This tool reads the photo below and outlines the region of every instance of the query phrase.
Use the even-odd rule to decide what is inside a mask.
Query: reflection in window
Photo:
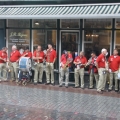
[[[32,20],[32,24],[33,28],[56,28],[57,26],[57,20],[55,19],[43,19],[39,20]]]
[[[108,28],[106,29],[112,28],[111,21],[111,19],[85,19],[84,22],[84,28]]]
[[[52,43],[54,46],[55,48],[56,44],[56,30],[33,30],[33,50],[35,50],[36,46],[41,45],[43,49],[46,49],[48,43]]]
[[[109,30],[96,30],[98,31],[90,30],[86,30],[84,33],[84,39],[85,37],[84,44],[84,48],[85,54],[88,60],[90,57],[90,55],[91,51],[95,51],[97,55],[99,55],[101,51],[102,48],[106,48],[108,51],[109,52],[110,51],[110,47],[111,35],[111,31]]]
[[[119,29],[120,29],[120,19],[116,19],[116,28]]]
[[[25,28],[29,28],[30,26],[30,20],[18,20],[14,19],[10,19],[6,22],[8,22],[7,25],[7,27],[14,27]]]
[[[61,28],[69,28],[67,29],[72,28],[79,28],[80,24],[80,23],[79,19],[65,19],[61,20]]]
[[[117,48],[119,52],[120,55],[120,30],[116,30],[116,35],[115,33],[116,37],[115,44],[115,48]]]
[[[4,20],[0,20],[0,28],[4,28]]]
[[[22,47],[23,48],[27,46],[29,46],[30,42],[30,31],[26,29],[8,29],[8,36],[7,34],[8,38],[8,55],[10,55],[12,45],[17,45],[18,49],[20,49]]]

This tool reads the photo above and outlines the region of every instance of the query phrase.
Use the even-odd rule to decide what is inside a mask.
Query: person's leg
[[[3,63],[0,63],[0,82],[2,79],[2,73],[3,67]]]
[[[75,87],[79,87],[79,71],[76,67],[74,71],[75,83]]]
[[[110,90],[112,90],[113,84],[113,73],[112,72],[108,75],[110,76],[109,89]]]
[[[3,74],[3,78],[6,82],[7,78],[7,72],[6,63],[3,63],[3,67],[2,72]]]
[[[52,63],[50,63],[50,67],[51,77],[51,83],[54,84],[55,83],[54,78],[54,64]]]
[[[41,65],[37,64],[34,69],[34,83],[37,83],[38,81],[38,74],[40,66]]]
[[[90,74],[89,78],[90,76],[89,80],[90,78],[89,87],[89,88],[93,88],[93,81],[94,77],[92,76],[94,75],[91,70]]]
[[[62,86],[65,73],[64,69],[62,67],[60,70],[60,81],[59,85]]]
[[[99,79],[97,89],[98,93],[99,92],[103,89],[103,85],[104,79],[105,74],[102,72],[106,69],[102,68],[100,68],[98,69],[99,75]]]
[[[15,74],[13,64],[14,63],[10,63],[10,69],[11,73],[10,71],[11,79],[12,81],[15,80]]]
[[[67,68],[65,72],[65,78],[66,76],[65,82],[65,86],[68,87],[69,77],[69,68]]]
[[[46,80],[47,78],[46,82],[49,83],[50,83],[50,66],[47,62],[46,64]]]
[[[114,72],[115,85],[115,91],[118,91],[118,71]]]
[[[41,82],[42,84],[43,72],[43,63],[40,63],[39,76],[39,82]]]
[[[96,73],[94,73],[94,75],[96,83],[96,90],[97,88],[99,79],[99,75]]]
[[[13,63],[12,63],[14,70],[16,82],[18,81],[18,64],[19,63],[15,62]]]
[[[81,68],[79,72],[81,81],[81,88],[84,88],[84,68]]]

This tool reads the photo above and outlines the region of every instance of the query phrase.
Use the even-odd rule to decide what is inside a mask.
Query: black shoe
[[[113,91],[110,89],[108,89],[108,92]]]
[[[62,85],[59,85],[59,87],[62,87]]]
[[[37,85],[36,81],[35,83],[34,81],[34,85]]]
[[[42,82],[39,82],[39,84],[42,84]]]
[[[115,90],[115,92],[118,92],[118,90]]]
[[[75,86],[72,88],[79,88],[79,86]]]
[[[97,91],[98,93],[103,94],[103,92],[101,91]]]
[[[45,83],[45,85],[49,85],[51,83]]]
[[[64,87],[68,88],[68,86],[66,86]]]
[[[88,89],[93,89],[93,87],[91,88],[92,87],[88,87]]]
[[[55,83],[51,83],[51,85],[55,86]]]

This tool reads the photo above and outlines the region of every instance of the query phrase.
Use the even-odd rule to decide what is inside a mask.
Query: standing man
[[[60,83],[59,87],[62,87],[64,77],[65,75],[65,84],[66,88],[68,88],[69,74],[69,67],[71,66],[70,62],[71,63],[73,59],[72,56],[73,55],[69,53],[65,50],[64,49],[62,56],[61,55],[60,69],[60,74],[61,76]]]
[[[36,62],[35,67],[34,81],[34,85],[37,85],[38,81],[39,81],[40,84],[42,84],[43,70],[43,64],[44,56],[44,52],[42,51],[42,47],[40,46],[38,46],[36,50],[35,52],[34,50],[33,56],[33,60]],[[39,73],[39,77],[38,79],[38,75]]]
[[[22,55],[24,57],[28,57],[32,58],[32,54],[29,49],[29,47],[26,47],[25,50]]]
[[[86,56],[85,58],[84,56],[84,52],[81,51],[79,55],[79,56],[76,57],[74,61],[75,67],[76,67],[74,71],[75,73],[75,87],[73,88],[78,88],[79,86],[79,77],[80,75],[81,83],[81,88],[84,89],[84,68],[87,62]]]
[[[3,78],[3,80],[7,80],[7,75],[6,77],[7,74],[6,69],[7,55],[7,51],[6,53],[7,49],[6,47],[3,47],[1,51],[0,52],[0,82]],[[2,78],[1,74],[2,72],[3,76]]]
[[[98,69],[99,77],[98,85],[97,88],[97,92],[102,94],[103,92],[101,91],[104,91],[106,83],[106,75],[107,77],[106,70],[107,70],[106,67],[107,62],[106,57],[108,53],[106,49],[103,48],[101,51],[101,53],[98,57],[96,61],[96,65]]]
[[[89,89],[93,89],[93,81],[95,76],[96,84],[96,89],[97,87],[99,78],[98,71],[95,64],[97,57],[95,52],[92,52],[91,54],[91,58],[88,60],[89,70],[90,78],[90,82],[89,86],[90,84]]]
[[[54,85],[55,85],[54,76],[54,64],[56,60],[56,52],[53,48],[51,44],[48,44],[48,47],[46,55],[46,75],[47,81],[46,85],[50,84],[50,73],[51,75],[51,84]]]
[[[118,51],[119,50],[115,49],[114,48],[113,55],[110,56],[108,60],[109,64],[109,68],[110,78],[109,88],[108,91],[111,91],[113,87],[113,78],[115,81],[115,92],[118,92],[118,72],[120,68],[120,57],[118,55]]]
[[[10,59],[11,65],[10,63],[11,69],[11,77],[12,81],[15,80],[16,80],[17,83],[18,81],[18,63],[21,56],[20,52],[17,50],[17,46],[15,45],[12,46],[12,51],[10,55]]]

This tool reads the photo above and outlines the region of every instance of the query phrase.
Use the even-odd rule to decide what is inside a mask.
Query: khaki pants
[[[81,83],[81,88],[84,88],[84,68],[79,69],[75,68],[74,73],[75,71],[75,87],[78,87],[79,85],[79,77],[80,75]]]
[[[65,86],[68,86],[69,76],[69,68],[68,67],[65,69],[61,68],[60,73],[60,78],[61,76],[60,81],[60,85],[62,85],[64,77],[65,75]]]
[[[0,63],[0,79],[7,79],[6,63]],[[3,74],[1,75],[1,74]],[[2,75],[3,75],[3,76]]]
[[[93,73],[91,70],[90,75],[90,88],[93,88],[93,81],[95,76],[96,84],[96,89],[98,84],[99,79],[99,75],[97,73]]]
[[[35,67],[34,82],[38,82],[38,72],[39,74],[39,82],[42,82],[43,72],[43,63],[38,63]]]
[[[17,82],[18,78],[18,63],[17,62],[14,62],[10,63],[11,76],[12,81],[13,80],[16,80]]]
[[[103,71],[105,71],[105,68],[99,68],[98,71],[99,75],[99,79],[97,89],[97,91],[100,91],[105,89],[106,81],[107,73],[104,74]]]
[[[55,64],[51,63],[46,62],[46,73],[47,83],[50,83],[50,73],[51,75],[51,83],[54,83],[54,65]]]
[[[110,78],[109,89],[112,90],[113,84],[113,78],[115,81],[115,90],[118,90],[118,71],[114,71],[116,72],[110,72]]]

